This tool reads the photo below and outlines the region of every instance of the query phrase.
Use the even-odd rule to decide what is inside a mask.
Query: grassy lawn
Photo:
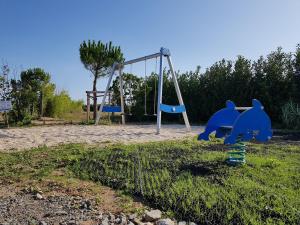
[[[228,167],[224,161],[227,155],[222,142],[215,140],[211,142],[199,142],[193,139],[188,140],[128,145],[112,145],[97,147],[88,146],[81,144],[72,144],[49,148],[40,148],[24,152],[14,153],[0,153],[0,173],[1,183],[31,180],[58,179],[53,172],[59,170],[65,170],[65,179],[76,179],[93,181],[124,191],[129,194],[138,196],[145,200],[149,205],[162,209],[178,219],[191,220],[200,224],[300,224],[300,146],[283,144],[249,144],[246,159],[248,164],[238,167]]]

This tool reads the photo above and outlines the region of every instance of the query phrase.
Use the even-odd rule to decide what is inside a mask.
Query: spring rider
[[[261,103],[256,99],[252,99],[252,107],[236,107],[233,101],[228,100],[226,103],[226,107],[218,111],[212,115],[207,124],[205,131],[198,136],[198,140],[209,140],[209,135],[213,132],[215,132],[215,138],[224,138],[224,144],[229,148],[227,162],[231,165],[239,165],[245,163],[246,145],[244,142],[247,142],[252,140],[256,140],[260,142],[266,142],[271,139],[272,135],[271,121],[269,117],[264,110],[264,108]]]

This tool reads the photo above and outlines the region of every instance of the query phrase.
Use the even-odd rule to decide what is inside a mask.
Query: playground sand
[[[194,136],[200,132],[202,132],[204,127],[198,126],[193,126],[191,132],[187,132],[184,125],[163,125],[161,131],[160,136],[156,134],[156,125],[128,125],[124,126],[116,125],[111,126],[103,125],[97,126],[89,125],[91,126],[79,125],[58,125],[54,126],[41,126],[25,128],[20,128],[0,129],[0,152],[7,152],[18,151],[43,146],[53,146],[61,144],[74,143],[101,144],[100,143],[135,143],[181,139],[187,137]]]

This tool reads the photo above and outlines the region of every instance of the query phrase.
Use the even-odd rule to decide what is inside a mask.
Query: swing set
[[[156,80],[154,83],[154,110],[153,115],[157,116],[157,120],[156,133],[158,134],[160,133],[161,125],[162,112],[175,114],[181,113],[183,117],[185,124],[187,130],[190,131],[190,126],[185,107],[177,80],[175,72],[173,67],[170,50],[162,47],[159,52],[149,55],[120,63],[116,63],[116,62],[112,65],[106,88],[102,100],[99,111],[97,113],[97,117],[95,123],[97,125],[100,119],[103,112],[120,112],[122,119],[122,124],[125,125],[124,100],[124,88],[122,76],[124,67],[130,65],[131,70],[133,64],[144,61],[145,63],[145,68],[144,99],[144,115],[149,115],[147,111],[147,86],[146,82],[147,68],[147,60],[156,58],[156,63],[155,67],[157,68],[157,58],[159,58],[159,63],[158,84],[156,88]],[[162,100],[163,90],[163,57],[167,58],[169,69],[171,73],[177,96],[179,105],[173,105],[163,104]],[[119,80],[120,101],[121,105],[117,106],[105,105],[106,98],[108,95],[112,80],[117,71],[118,72]],[[131,114],[132,98],[132,87],[128,87],[130,88],[130,92],[128,101],[131,101],[129,109],[129,115]]]

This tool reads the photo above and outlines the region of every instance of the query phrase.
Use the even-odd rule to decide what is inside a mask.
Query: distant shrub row
[[[251,106],[251,101],[254,97],[260,100],[274,123],[279,123],[292,128],[300,127],[299,117],[293,108],[284,105],[289,102],[295,104],[300,103],[300,45],[298,45],[295,54],[289,53],[284,53],[280,47],[265,58],[261,56],[257,61],[252,61],[240,56],[234,61],[229,61],[224,59],[214,64],[204,72],[200,72],[200,66],[194,71],[183,73],[177,72],[178,81],[186,107],[189,118],[191,122],[198,123],[202,121],[207,121],[210,116],[225,105],[226,100],[231,99],[239,106]],[[125,92],[126,99],[130,99],[130,94],[132,94],[132,101],[127,100],[127,107],[132,103],[132,114],[131,119],[141,121],[147,119],[144,115],[144,102],[145,84],[146,86],[147,110],[149,114],[154,114],[154,97],[157,94],[154,89],[157,77],[154,73],[145,79],[141,79],[132,74],[124,74],[125,87],[129,87]],[[167,104],[178,104],[175,89],[168,70],[164,70],[163,102]],[[163,118],[168,121],[175,121],[182,120],[181,115],[164,115]],[[115,93],[114,100],[119,104],[118,82],[116,80],[112,88]],[[130,93],[130,87],[133,87]]]

